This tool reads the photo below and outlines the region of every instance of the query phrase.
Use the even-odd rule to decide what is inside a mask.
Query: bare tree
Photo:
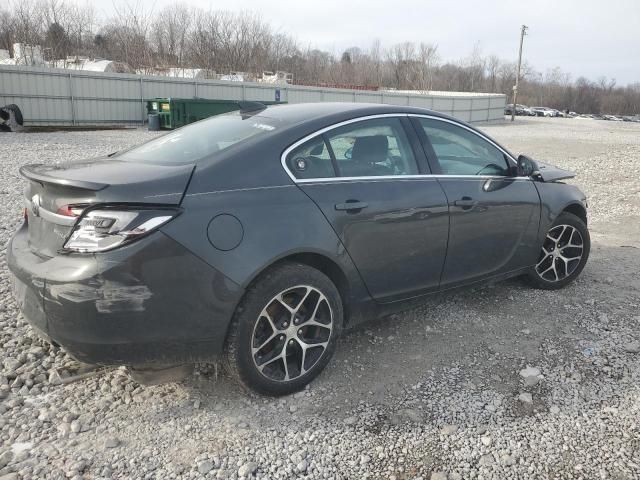
[[[161,22],[157,22],[151,32],[150,37],[152,46],[155,50],[157,62],[162,65],[183,67],[185,54],[187,50],[187,41],[190,34],[194,16],[190,8],[181,4],[177,3],[173,5],[167,6],[154,17],[163,19]]]
[[[487,83],[488,88],[489,92],[496,92],[498,87],[498,79],[501,62],[499,58],[495,55],[491,55],[486,61]]]
[[[111,46],[109,50],[114,60],[122,61],[134,68],[153,65],[151,49],[148,40],[148,32],[149,26],[154,24],[151,13],[138,2],[134,4],[126,3],[122,6],[115,9],[115,15],[109,24],[103,29],[102,34],[107,40],[107,44]]]
[[[0,48],[10,51],[12,54],[12,45],[16,36],[15,29],[15,21],[14,16],[11,12],[0,7]]]
[[[355,46],[338,53],[326,52],[310,46],[300,46],[294,37],[275,30],[255,12],[232,12],[188,7],[177,1],[156,12],[144,6],[141,0],[131,0],[116,7],[114,15],[108,18],[98,18],[90,4],[80,4],[72,0],[7,0],[0,8],[0,48],[11,50],[16,42],[42,46],[47,58],[55,61],[77,56],[102,57],[127,63],[134,69],[164,67],[201,68],[217,73],[247,72],[250,79],[266,71],[287,70],[299,83],[421,90],[439,90],[500,92],[509,95],[515,80],[515,62],[503,60],[494,55],[484,56],[479,43],[475,43],[470,54],[461,59],[442,63],[435,43],[402,42],[385,48],[380,40],[375,40],[368,49]],[[521,70],[521,102],[584,112],[632,114],[640,112],[640,84],[623,87],[617,86],[616,81],[603,76],[596,81],[580,78],[573,82],[570,74],[557,67],[541,74],[525,61]]]
[[[44,18],[44,10],[41,3],[31,0],[26,0],[22,2],[14,2],[12,5],[14,12],[14,35],[15,41],[27,44],[42,44],[44,37],[43,27],[45,23]]]
[[[433,80],[434,72],[438,65],[439,60],[439,56],[437,51],[438,47],[432,44],[420,43],[417,54],[417,59],[419,63],[419,71],[418,88],[421,90],[432,90],[433,86]]]

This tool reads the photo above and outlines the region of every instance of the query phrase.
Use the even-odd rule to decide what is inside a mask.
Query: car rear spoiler
[[[41,184],[49,184],[72,187],[94,191],[98,191],[110,186],[107,184],[103,183],[57,177],[49,174],[46,172],[54,169],[52,167],[42,164],[31,164],[20,167],[19,172],[23,177]]]

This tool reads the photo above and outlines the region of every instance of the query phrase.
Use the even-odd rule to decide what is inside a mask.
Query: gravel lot
[[[87,370],[61,351],[40,342],[22,320],[13,298],[3,248],[19,222],[22,184],[17,168],[24,163],[84,158],[104,154],[147,139],[151,134],[143,130],[60,133],[0,133],[0,241],[3,246],[0,267],[0,480],[40,478],[286,478],[384,479],[594,478],[640,479],[640,125],[599,121],[531,118],[517,120],[516,124],[485,127],[487,132],[513,150],[576,171],[578,183],[589,197],[593,253],[579,281],[560,292],[533,291],[517,280],[477,290],[430,299],[418,309],[371,324],[344,336],[328,369],[305,391],[280,400],[246,395],[212,366],[201,366],[195,376],[184,383],[142,388],[130,380],[122,369],[113,369],[79,380],[74,376]]]

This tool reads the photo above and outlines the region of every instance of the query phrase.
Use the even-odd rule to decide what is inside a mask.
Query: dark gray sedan
[[[431,293],[524,275],[534,287],[556,289],[574,280],[586,264],[590,248],[585,195],[573,186],[560,182],[573,174],[511,153],[475,128],[450,117],[423,109],[385,105],[320,103],[268,107],[248,105],[241,111],[204,120],[106,158],[58,165],[29,165],[20,170],[27,179],[25,221],[8,246],[8,264],[15,278],[15,293],[25,318],[44,336],[82,361],[144,370],[223,357],[230,373],[243,384],[262,393],[278,395],[297,391],[318,375],[330,359],[342,329],[411,306]]]

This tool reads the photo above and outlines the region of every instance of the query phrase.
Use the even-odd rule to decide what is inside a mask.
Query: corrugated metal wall
[[[469,122],[489,122],[502,120],[506,97],[498,94],[474,94],[430,95],[336,89],[287,85],[230,82],[80,71],[19,66],[0,66],[0,106],[15,103],[22,109],[26,125],[140,124],[146,119],[145,99],[160,97],[227,99],[232,100],[272,101],[277,100],[293,103],[310,102],[359,102],[407,105],[422,107],[445,113]]]

